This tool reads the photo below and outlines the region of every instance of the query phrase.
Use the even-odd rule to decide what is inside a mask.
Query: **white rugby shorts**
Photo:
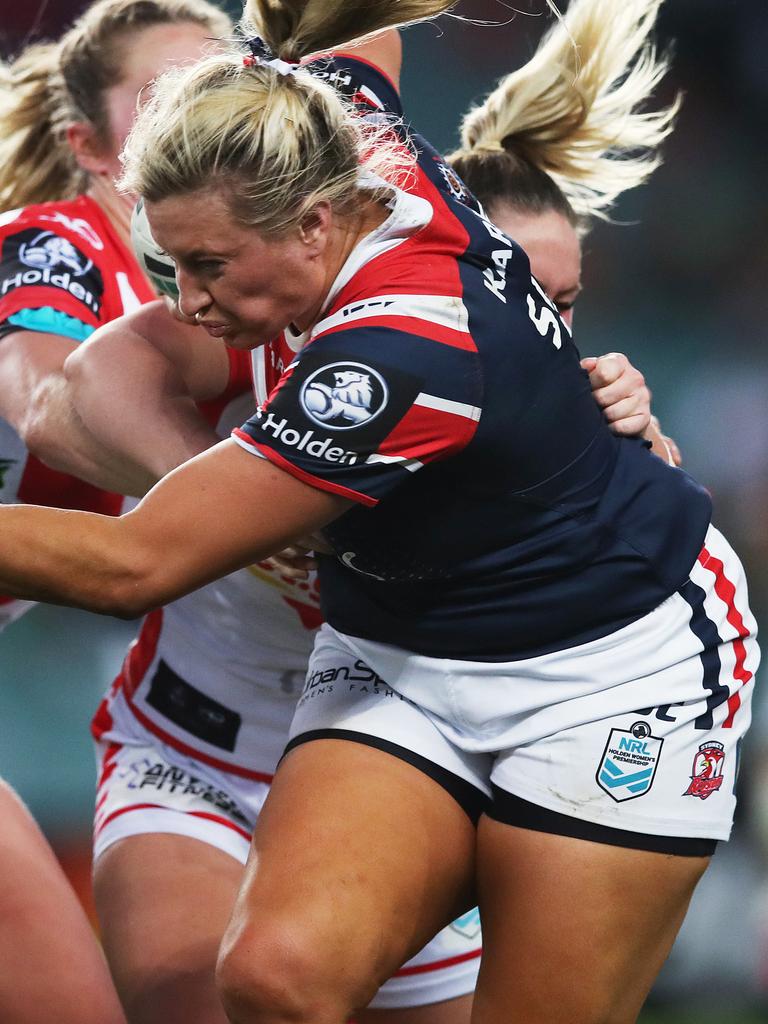
[[[686,584],[648,615],[606,637],[554,653],[512,662],[469,662],[420,656],[389,646],[344,635],[325,624],[317,637],[305,685],[294,717],[289,748],[316,738],[345,738],[382,748],[416,765],[442,783],[474,818],[481,811],[513,825],[635,848],[690,855],[711,854],[717,840],[728,839],[733,817],[740,742],[750,722],[750,703],[759,655],[743,571],[736,555],[719,532],[711,527]]]
[[[252,832],[269,790],[269,783],[244,778],[197,761],[166,745],[136,721],[134,736],[127,742],[124,722],[120,742],[111,741],[108,734],[96,743],[99,772],[94,834],[94,861],[115,842],[134,835],[162,833],[187,836],[212,845],[245,865]],[[370,1006],[377,1009],[407,1008],[435,1003],[474,992],[481,957],[481,936],[478,910],[463,915],[438,935],[379,989]]]

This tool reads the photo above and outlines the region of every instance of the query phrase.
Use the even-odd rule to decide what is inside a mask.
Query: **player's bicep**
[[[196,401],[207,401],[219,397],[227,387],[230,367],[226,347],[219,341],[212,338],[199,326],[183,323],[172,316],[164,300],[160,300],[143,306],[129,316],[113,322],[113,335],[109,345],[117,348],[120,330],[129,330],[135,336],[139,337],[171,366],[183,382],[187,394]]]
[[[231,441],[225,441],[180,467],[157,485],[124,520],[124,545],[135,553],[141,567],[137,584],[141,610],[157,607],[226,574],[276,553],[294,540],[323,527],[347,510],[350,503],[337,496],[307,485],[263,459],[254,458]]]

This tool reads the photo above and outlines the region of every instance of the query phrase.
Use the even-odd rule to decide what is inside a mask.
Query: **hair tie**
[[[247,37],[246,41],[251,53],[243,58],[243,66],[250,67],[257,65],[270,67],[283,76],[295,74],[295,69],[299,66],[298,62],[294,63],[288,62],[276,57],[264,40],[260,36]]]

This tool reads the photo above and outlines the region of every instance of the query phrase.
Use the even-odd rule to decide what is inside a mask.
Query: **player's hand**
[[[677,444],[672,438],[662,432],[658,418],[652,415],[650,425],[643,434],[644,439],[651,441],[654,452],[663,456],[666,456],[666,460],[671,464],[679,468],[682,464],[682,456]]]
[[[626,356],[620,353],[609,353],[599,357],[589,357],[582,359],[581,366],[588,372],[594,397],[614,433],[625,436],[642,436],[651,424],[651,393],[646,384],[643,374],[630,363]]]
[[[327,553],[332,553],[332,549],[325,542],[320,534],[314,534],[308,537],[302,538],[290,546],[266,560],[267,564],[278,571],[283,575],[296,580],[306,580],[311,572],[317,568],[317,562],[314,556],[316,552]]]

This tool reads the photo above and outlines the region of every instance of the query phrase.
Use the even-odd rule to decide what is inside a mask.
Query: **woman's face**
[[[491,209],[490,219],[523,248],[530,260],[531,271],[560,312],[562,318],[570,328],[573,318],[573,305],[581,289],[581,245],[574,228],[562,214],[551,210],[541,214],[523,213],[503,203]]]
[[[268,238],[234,219],[221,192],[211,189],[144,203],[154,240],[175,261],[180,311],[193,318],[213,336],[224,340],[231,348],[250,349],[271,340],[292,324],[305,330],[319,310],[330,283],[327,262],[327,237],[321,230],[308,234],[297,229],[278,238]]]
[[[203,26],[189,22],[174,24],[155,25],[140,30],[128,36],[119,49],[122,59],[118,82],[106,90],[104,100],[110,134],[107,143],[101,147],[102,173],[109,173],[113,179],[119,177],[122,169],[119,156],[137,113],[138,106],[149,97],[153,80],[170,68],[194,62],[200,59],[211,46],[210,31]]]

